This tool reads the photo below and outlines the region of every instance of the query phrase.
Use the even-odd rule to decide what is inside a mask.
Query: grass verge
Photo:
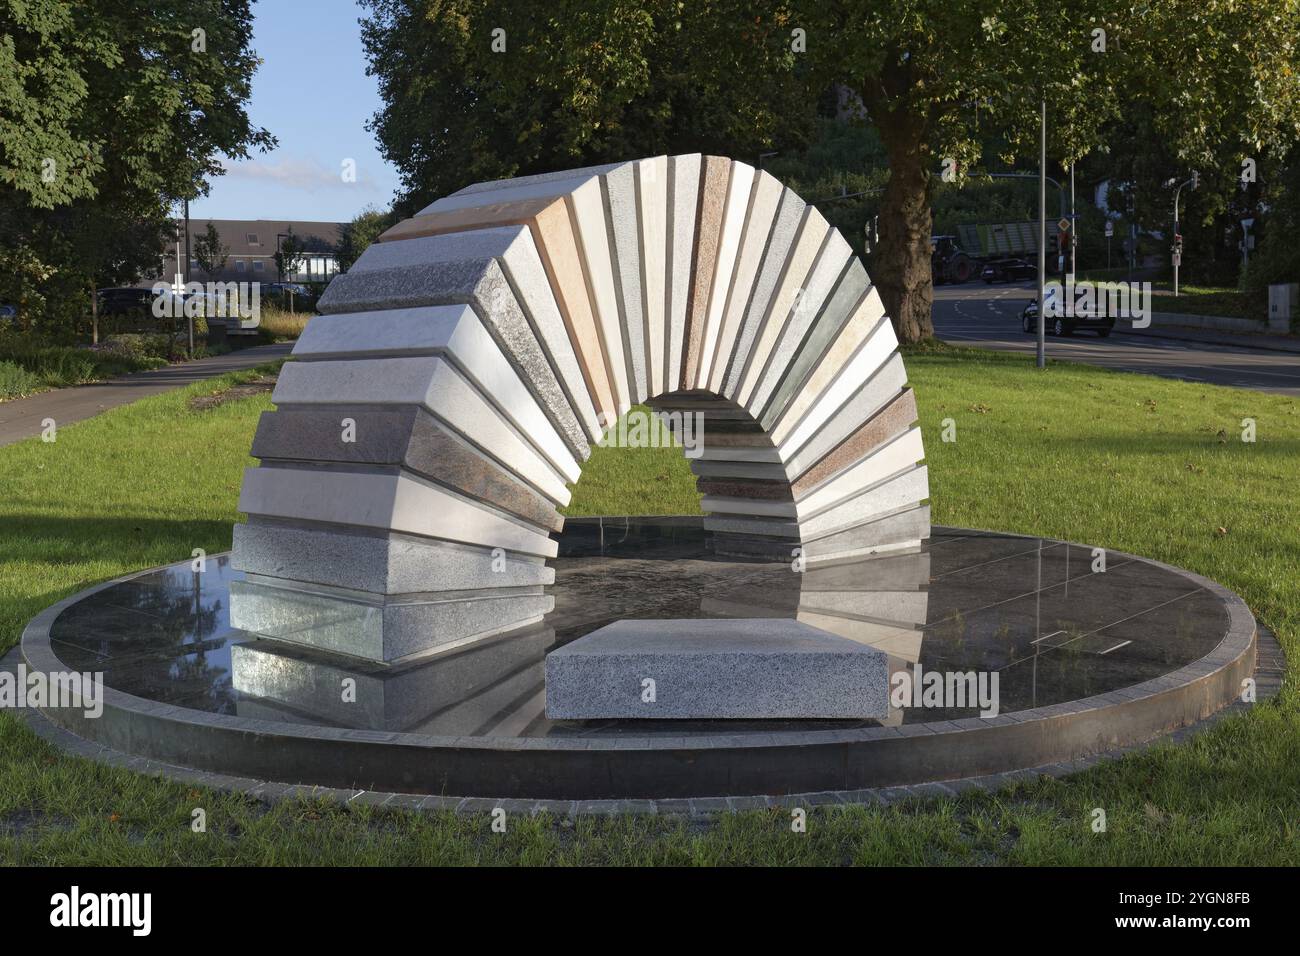
[[[1280,697],[1222,722],[1182,747],[1165,746],[1056,781],[1046,778],[1002,791],[874,808],[829,808],[811,813],[808,834],[792,834],[784,811],[751,812],[712,819],[512,819],[506,835],[492,834],[487,817],[428,816],[300,801],[266,807],[254,801],[159,781],[62,755],[0,713],[0,862],[48,864],[281,864],[464,863],[583,864],[1300,864],[1300,708],[1293,662]],[[907,356],[926,432],[936,522],[1046,535],[1143,554],[1208,575],[1241,594],[1295,660],[1300,629],[1300,533],[1295,476],[1300,459],[1300,402],[1286,397],[1056,363],[1041,373],[1019,356],[930,345]],[[194,409],[189,400],[219,387],[210,382],[112,411],[61,430],[56,444],[29,441],[0,449],[0,483],[10,492],[0,504],[0,647],[12,646],[29,617],[68,593],[114,575],[229,547],[240,477],[258,413],[270,406],[266,394]],[[589,463],[569,511],[574,514],[691,511],[697,507],[684,459],[675,449],[600,449]],[[208,833],[190,832],[191,810],[207,809]],[[222,388],[252,381],[265,370],[251,370],[222,379]],[[1106,810],[1107,832],[1092,832],[1093,809]],[[1255,421],[1257,442],[1240,440],[1247,417]],[[945,418],[955,427],[956,442],[938,440]]]

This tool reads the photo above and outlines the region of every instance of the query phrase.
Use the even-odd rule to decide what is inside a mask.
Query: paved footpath
[[[279,343],[238,350],[225,354],[159,369],[135,373],[101,383],[57,389],[21,399],[0,403],[0,447],[41,433],[43,419],[52,418],[60,426],[89,418],[106,410],[233,371],[249,368],[289,355],[294,343]]]

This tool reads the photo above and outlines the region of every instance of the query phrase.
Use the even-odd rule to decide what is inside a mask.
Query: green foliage
[[[303,240],[295,234],[291,225],[284,236],[280,237],[273,257],[280,280],[288,280],[299,269],[303,261],[305,248]]]
[[[25,368],[11,361],[0,359],[0,399],[5,399],[26,396],[42,389],[41,379]]]
[[[46,389],[99,381],[131,372],[160,367],[166,364],[167,351],[150,352],[142,348],[131,348],[115,345],[92,349],[46,344],[33,340],[28,336],[7,334],[0,338],[0,397],[13,397]],[[154,340],[167,338],[155,335]]]
[[[1264,196],[1268,205],[1268,217],[1261,230],[1257,224],[1254,232],[1263,234],[1241,278],[1242,288],[1258,297],[1266,303],[1267,288],[1271,283],[1300,283],[1300,201],[1300,148],[1291,151],[1290,162],[1265,184]]]
[[[167,359],[173,352],[172,336],[159,333],[123,333],[110,336],[103,340],[96,351],[100,353],[117,354],[132,359],[158,358]]]
[[[1074,163],[1091,153],[1128,152],[1129,162],[1110,174],[1135,183],[1146,207],[1132,211],[1139,223],[1167,222],[1157,210],[1173,197],[1150,184],[1188,168],[1237,170],[1241,156],[1279,153],[1300,135],[1300,3],[1284,0],[1242,4],[1229,0],[1164,0],[1126,7],[1103,0],[1059,2],[984,0],[812,0],[792,4],[794,21],[808,26],[810,55],[819,84],[837,84],[861,97],[862,116],[878,130],[889,157],[890,177],[881,205],[882,258],[874,275],[886,305],[907,342],[929,335],[928,215],[944,161],[955,161],[958,181],[1001,164],[1037,162],[1040,103],[1047,102],[1050,159],[1059,165]],[[1208,202],[1200,214],[1214,216],[1215,205]]]
[[[758,15],[742,0],[692,4],[676,0],[474,0],[363,0],[370,13],[362,22],[362,38],[385,105],[371,121],[383,154],[401,170],[404,192],[399,208],[405,214],[471,182],[648,155],[702,151],[755,161],[758,153],[803,142],[816,103],[790,44],[791,24],[784,12]]]
[[[398,216],[391,210],[381,211],[372,207],[368,207],[356,215],[343,229],[337,259],[340,271],[347,271],[371,243],[375,241],[381,234],[397,222]]]
[[[193,255],[201,270],[210,276],[220,272],[225,268],[229,255],[229,246],[223,242],[214,224],[209,220],[204,230],[193,242]]]
[[[147,5],[96,0],[29,0],[0,4],[0,300],[18,305],[21,326],[51,335],[71,335],[85,328],[93,287],[130,281],[155,266],[164,242],[174,233],[170,212],[179,200],[205,194],[209,178],[222,173],[219,156],[246,157],[250,149],[274,145],[268,133],[251,125],[244,109],[257,59],[251,48],[250,0],[155,0]]]

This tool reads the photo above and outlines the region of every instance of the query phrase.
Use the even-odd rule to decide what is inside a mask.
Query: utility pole
[[[184,247],[185,261],[183,271],[184,281],[187,286],[190,278],[189,271],[191,251],[190,246],[190,229],[189,202],[187,197],[184,201]],[[191,360],[194,356],[194,324],[192,310],[187,306],[186,310],[188,329],[188,355]],[[206,312],[206,299],[201,299],[205,304]]]
[[[1075,202],[1075,180],[1073,163],[1070,167],[1070,238],[1071,258],[1070,275],[1076,274],[1077,259],[1076,255],[1078,236]]]
[[[1046,243],[1046,163],[1047,119],[1046,102],[1044,98],[1041,104],[1040,137],[1039,212],[1038,269],[1038,311],[1037,348],[1036,363],[1038,368],[1045,368],[1045,324],[1046,320],[1045,297]]]

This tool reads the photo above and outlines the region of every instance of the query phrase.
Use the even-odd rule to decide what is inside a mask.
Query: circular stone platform
[[[105,686],[102,717],[62,707],[42,711],[51,722],[112,750],[184,767],[289,784],[465,797],[546,800],[659,799],[774,795],[900,786],[983,776],[1074,760],[1141,743],[1204,719],[1237,699],[1256,662],[1255,619],[1235,593],[1189,572],[1114,551],[1105,553],[1105,573],[1095,572],[1093,548],[1015,535],[937,527],[923,550],[794,574],[789,564],[717,557],[699,518],[605,518],[568,520],[556,559],[555,609],[543,622],[407,663],[385,666],[320,653],[292,642],[292,621],[275,640],[229,626],[231,583],[243,577],[218,556],[198,575],[185,562],[95,586],[44,611],[24,631],[21,654],[29,670],[102,672]],[[997,673],[999,713],[987,718],[975,707],[895,706],[883,721],[549,721],[545,716],[545,652],[620,618],[793,618],[886,651],[893,673]]]

